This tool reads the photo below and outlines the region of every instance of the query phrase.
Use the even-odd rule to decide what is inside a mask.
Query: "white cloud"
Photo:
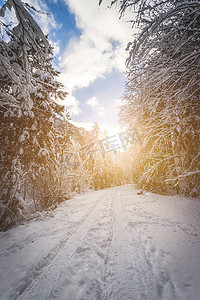
[[[53,53],[55,57],[58,53],[59,55],[60,49],[60,41],[55,41],[57,42],[50,41],[50,45],[51,44],[53,48]]]
[[[101,106],[97,98],[95,97],[90,98],[89,101],[88,99],[86,103],[94,110],[96,110],[100,116],[105,116],[105,112],[104,112],[105,110],[103,106]]]
[[[42,12],[40,13],[34,13],[34,19],[38,24],[44,33],[45,34],[49,34],[51,30],[54,30],[60,28],[61,25],[56,22],[54,17],[52,13],[49,11],[48,7],[44,1],[40,0],[26,0],[26,4],[27,3],[31,6],[32,6],[37,10]]]
[[[102,77],[107,73],[111,72],[115,68],[119,71],[125,71],[125,60],[127,56],[125,49],[127,44],[131,38],[132,30],[130,25],[124,21],[120,21],[117,9],[107,9],[106,5],[98,7],[98,1],[92,0],[65,0],[71,11],[75,16],[76,24],[82,33],[80,38],[72,38],[69,43],[60,63],[60,67],[62,71],[61,80],[71,92],[76,89],[86,87],[97,78]]]
[[[67,109],[70,113],[71,116],[76,116],[80,115],[82,111],[81,110],[79,106],[79,102],[75,97],[71,95],[67,95],[66,99],[61,103],[65,105],[66,105]]]
[[[117,98],[112,104],[111,106],[114,108],[118,108],[122,106],[123,104],[123,100],[121,98]]]

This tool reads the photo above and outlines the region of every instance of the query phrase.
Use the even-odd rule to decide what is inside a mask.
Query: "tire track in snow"
[[[101,196],[98,196],[96,202],[95,199],[90,203],[89,204],[84,202],[83,204],[84,206],[88,206],[88,210],[86,210],[86,215],[84,211],[83,211],[82,215],[80,214],[80,217],[77,222],[72,222],[74,226],[73,230],[72,231],[70,227],[67,231],[65,227],[65,232],[62,236],[59,242],[41,259],[37,263],[37,264],[31,266],[31,267],[26,273],[23,280],[20,285],[16,287],[14,292],[11,292],[8,299],[18,299],[19,295],[20,295],[35,282],[38,276],[40,276],[43,271],[43,269],[46,269],[53,261],[65,245],[65,244],[70,237],[76,232],[85,220],[92,212],[95,208],[96,204],[100,201]],[[81,208],[81,203],[76,210],[70,212],[73,218],[74,213],[76,215],[80,213]],[[39,238],[43,236],[45,237],[46,232],[42,232],[43,233],[37,236],[37,238]],[[64,205],[64,211],[66,208],[65,218],[69,217],[68,216],[66,205]],[[71,224],[70,219],[67,224],[65,220],[65,226],[67,226],[69,222]],[[59,230],[64,231],[64,227]],[[103,195],[108,192],[104,191]],[[69,205],[67,205],[67,208],[70,208]],[[82,195],[81,199],[84,197]],[[55,231],[53,231],[54,235]],[[51,234],[49,235],[52,235],[52,231]],[[49,234],[48,232],[47,235]]]
[[[63,239],[45,258],[30,270],[27,273],[25,277],[25,282],[21,286],[16,289],[15,295],[11,295],[11,299],[19,299],[17,300],[26,299],[47,299],[50,291],[55,282],[57,282],[60,275],[60,267],[67,264],[65,262],[69,262],[78,246],[79,242],[86,233],[94,221],[97,217],[100,209],[103,204],[104,206],[104,200],[111,189],[109,189],[100,196],[94,204],[81,222],[78,227],[76,227],[72,234]]]
[[[101,299],[108,300],[154,300],[159,299],[158,291],[155,282],[152,277],[152,271],[150,267],[140,244],[130,236],[127,230],[127,223],[123,205],[123,189],[119,187],[117,197],[113,201],[113,235],[107,262],[104,287],[105,289]]]
[[[65,232],[65,227],[69,224],[65,221],[69,222],[68,218],[70,219],[71,215],[79,213],[83,206],[87,209],[87,205],[89,210],[90,208],[91,210],[91,204],[94,205],[94,200],[93,202],[88,204],[84,202],[82,206],[80,202],[79,205],[74,211],[74,200],[73,198],[73,202],[72,199],[63,203],[58,207],[63,209],[64,213],[63,212],[62,220],[60,218],[61,216],[59,214],[59,221],[62,221],[63,224],[63,228],[57,228],[59,229],[54,228],[52,229],[48,227],[48,228],[45,227],[47,226],[40,226],[40,231],[38,234],[37,228],[33,228],[36,230],[29,233],[29,231],[27,236],[27,226],[31,223],[37,222],[41,222],[41,225],[43,221],[50,219],[55,217],[55,211],[48,212],[44,212],[38,217],[30,221],[25,221],[23,225],[25,231],[23,233],[23,227],[22,230],[22,235],[20,241],[18,238],[17,242],[14,242],[9,245],[2,247],[3,251],[1,252],[0,253],[0,258],[3,257],[7,257],[23,249],[28,245],[37,240],[43,237],[46,235],[46,231],[48,230],[52,236],[61,231]],[[11,241],[14,237],[14,233],[13,232],[12,234],[9,238]],[[63,238],[61,236],[61,239],[66,238],[66,234],[63,234]],[[9,236],[10,232],[11,231],[9,231],[4,234]],[[53,223],[54,223],[58,222],[55,219]],[[83,194],[80,198],[84,198]],[[75,227],[78,224],[74,224]],[[80,220],[78,220],[79,224]],[[13,228],[14,232],[15,228]]]
[[[112,198],[116,191],[114,190],[110,190],[111,193],[106,195],[103,200],[104,202],[98,213],[92,225],[88,230],[86,234],[80,242],[75,254],[70,260],[62,269],[58,279],[51,291],[45,299],[56,299],[85,300],[85,299],[89,300],[102,299],[102,293],[104,286],[104,282],[105,266],[109,247],[111,242],[112,226],[111,218],[112,202]]]
[[[162,262],[165,256],[170,254],[165,251],[158,250],[153,247],[150,247],[150,252],[147,248],[149,241],[143,238],[144,233],[141,229],[141,225],[148,224],[155,224],[160,226],[164,226],[167,222],[163,224],[160,224],[161,218],[155,218],[158,216],[151,214],[147,211],[139,207],[140,203],[134,200],[138,198],[136,194],[134,199],[132,196],[131,198],[126,196],[122,198],[126,199],[124,206],[126,209],[126,213],[128,229],[130,233],[130,236],[135,236],[142,247],[141,251],[144,255],[151,269],[152,275],[154,278],[156,284],[156,288],[158,292],[157,299],[166,300],[172,300],[178,299],[177,291],[174,285],[172,280],[166,270],[162,269]],[[156,256],[156,261],[160,261],[160,270],[155,270],[155,266],[151,263],[152,259],[152,256]],[[128,192],[125,189],[125,194]],[[166,226],[170,228],[172,226]],[[141,218],[143,219],[141,222]]]

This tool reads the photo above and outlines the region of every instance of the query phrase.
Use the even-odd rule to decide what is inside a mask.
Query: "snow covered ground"
[[[155,299],[172,300],[176,299],[191,300],[200,300],[200,201],[179,197],[162,196],[149,193],[142,195],[137,195],[137,190],[130,185],[126,185],[80,195],[60,205],[57,209],[50,213],[41,214],[39,218],[18,226],[6,232],[0,232],[0,299],[23,299],[38,300],[42,299],[89,300],[101,299],[110,300],[136,300]]]

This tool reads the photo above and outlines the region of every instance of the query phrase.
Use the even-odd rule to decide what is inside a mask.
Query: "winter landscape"
[[[0,145],[1,149],[0,172],[0,300],[28,299],[89,300],[200,300],[200,77],[200,1],[122,0],[52,0],[0,0]]]

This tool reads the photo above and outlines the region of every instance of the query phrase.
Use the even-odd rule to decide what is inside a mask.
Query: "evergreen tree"
[[[62,108],[53,99],[64,99],[65,94],[60,83],[54,79],[59,74],[54,69],[52,65],[52,49],[43,33],[23,4],[20,0],[8,0],[0,11],[1,17],[4,17],[6,9],[10,10],[14,9],[18,24],[13,27],[9,24],[1,23],[1,32],[2,32],[0,48],[0,92],[1,148],[1,212],[0,219],[3,226],[10,224],[20,217],[22,210],[26,209],[26,197],[27,185],[34,193],[35,187],[35,183],[40,179],[48,176],[52,179],[51,169],[55,167],[58,160],[57,149],[55,142],[54,117],[60,113]],[[40,199],[42,206],[49,205],[52,199],[44,199],[46,195]]]

